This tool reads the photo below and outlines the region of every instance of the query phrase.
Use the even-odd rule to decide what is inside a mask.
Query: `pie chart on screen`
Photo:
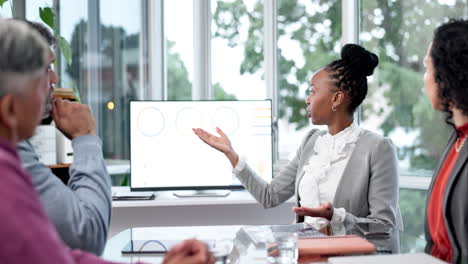
[[[157,136],[164,130],[165,124],[165,119],[163,113],[159,109],[152,107],[148,107],[143,109],[139,112],[137,121],[138,129],[140,133],[147,137],[153,137]]]
[[[224,106],[222,106],[217,108],[213,115],[212,119],[212,123],[213,127],[219,127],[225,134],[229,135],[233,135],[238,130],[240,121],[239,119],[239,115],[236,110],[230,107]]]
[[[192,107],[187,107],[182,109],[178,112],[176,116],[175,125],[177,130],[181,135],[188,136],[192,136],[193,134],[192,128],[198,128],[202,126],[202,113],[198,110]]]

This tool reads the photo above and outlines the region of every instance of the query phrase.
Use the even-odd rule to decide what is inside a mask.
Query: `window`
[[[39,10],[39,8],[50,7],[52,7],[53,3],[53,0],[27,0],[26,2],[25,0],[26,8],[26,18],[29,20],[36,21],[40,21]],[[17,4],[22,4],[19,0]],[[9,1],[7,2],[11,2],[13,1]]]
[[[433,170],[447,142],[450,130],[447,126],[443,126],[444,118],[440,113],[433,111],[429,101],[424,91],[423,77],[424,71],[423,60],[428,46],[432,38],[435,27],[451,18],[461,18],[466,15],[467,1],[426,1],[422,5],[420,0],[400,1],[379,1],[361,0],[361,22],[360,43],[380,56],[380,65],[369,80],[369,93],[362,109],[362,126],[390,137],[398,149],[398,157],[400,161],[400,167],[404,170]]]
[[[380,133],[391,138],[397,149],[400,171],[400,175],[404,177],[430,177],[441,155],[449,137],[450,129],[444,125],[444,116],[440,113],[433,110],[423,88],[423,80],[424,70],[423,61],[428,46],[433,36],[433,32],[436,27],[450,18],[461,18],[466,16],[467,1],[456,0],[423,1],[417,0],[401,1],[383,1],[361,0],[361,26],[359,38],[362,45],[379,55],[380,63],[373,76],[369,78],[369,92],[360,113],[363,127]],[[421,252],[424,248],[424,223],[421,217],[425,214],[425,208],[427,191],[414,189],[400,189],[400,207],[403,218],[405,231],[400,238],[402,252]]]
[[[12,9],[11,2],[9,1],[2,4],[4,5],[0,8],[0,18],[8,18],[12,17]]]
[[[399,198],[399,203],[405,231],[400,233],[400,253],[415,252],[423,252],[426,244],[424,229],[424,220],[423,216],[425,215],[427,190],[405,189],[400,189]]]
[[[100,37],[98,48],[100,52],[100,70],[99,77],[101,82],[99,103],[102,112],[100,125],[102,126],[101,134],[104,141],[104,154],[106,158],[115,159],[129,159],[129,101],[138,99],[138,91],[142,88],[142,83],[140,79],[141,63],[140,51],[141,47],[140,41],[141,35],[141,1],[111,0],[101,0],[99,9],[100,23],[99,31]]]
[[[87,44],[86,46],[88,18],[88,1],[74,1],[70,3],[66,0],[62,0],[58,2],[60,11],[57,15],[59,19],[59,30],[61,35],[70,43],[72,52],[72,61],[71,65],[67,65],[66,61],[63,56],[56,62],[60,65],[58,70],[59,76],[59,84],[56,86],[63,88],[74,88],[79,90],[84,97],[85,93],[84,89],[79,89],[79,87],[86,87],[86,76],[84,76],[84,64],[82,63],[85,58],[82,54],[86,54]],[[30,18],[35,21],[40,21],[37,17],[36,19]],[[29,12],[29,7],[26,11]]]
[[[211,69],[213,96],[214,99],[238,99],[243,100],[266,99],[266,87],[263,78],[264,73],[263,52],[263,1],[258,0],[254,1],[229,1],[211,0],[212,22],[211,28],[212,32],[211,51],[212,64]]]
[[[60,82],[57,86],[67,88],[76,88],[79,92],[82,102],[90,105],[97,122],[99,135],[103,141],[104,158],[109,159],[129,159],[129,118],[128,109],[130,100],[140,98],[140,92],[143,88],[144,81],[140,80],[141,72],[145,66],[141,60],[141,52],[142,46],[140,39],[146,37],[141,35],[142,12],[140,2],[131,2],[123,0],[77,1],[65,1],[55,1],[60,33],[70,44],[72,53],[72,61],[69,66],[63,57],[59,60]],[[52,7],[53,1],[38,0],[34,1],[27,1],[26,10],[27,18],[34,21],[40,21],[38,11],[39,7]]]
[[[341,26],[341,1],[327,1],[329,2],[303,0],[297,1],[279,0],[278,5],[277,29],[278,49],[278,89],[279,143],[280,159],[287,159],[289,154],[294,153],[301,139],[310,128],[310,122],[307,117],[305,100],[308,80],[313,72],[319,69],[336,57],[340,48]],[[264,1],[213,1],[212,4],[214,25],[212,27],[213,31],[212,52],[212,75],[215,94],[218,84],[229,93],[232,92],[239,99],[261,99],[268,98],[264,82],[260,81],[265,75],[264,24]]]
[[[168,100],[192,100],[192,87],[194,71],[194,38],[193,34],[194,30],[193,25],[193,1],[179,0],[171,0],[169,1],[164,1],[164,18],[166,42],[167,70],[167,96]],[[184,8],[179,7],[184,6]]]
[[[341,1],[318,1],[302,0],[296,1],[280,0],[278,10],[278,89],[279,143],[280,159],[291,159],[300,143],[300,141],[311,127],[311,122],[307,116],[305,99],[308,86],[312,73],[318,70],[339,56],[341,33]]]

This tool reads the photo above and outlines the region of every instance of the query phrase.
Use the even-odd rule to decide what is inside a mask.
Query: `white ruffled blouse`
[[[363,131],[354,121],[349,127],[333,136],[329,133],[318,137],[315,144],[314,149],[315,154],[310,157],[308,163],[304,168],[304,174],[298,186],[298,190],[301,206],[313,208],[318,207],[327,201],[333,204],[336,191],[344,170],[355,147]],[[333,216],[331,220],[331,225],[341,225],[345,219],[346,213],[345,208],[335,208]],[[312,217],[305,217],[305,221],[319,228],[328,222],[325,219]]]

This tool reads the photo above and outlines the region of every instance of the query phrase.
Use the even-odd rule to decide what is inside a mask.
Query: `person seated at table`
[[[426,69],[424,79],[425,90],[433,108],[446,114],[446,123],[453,128],[453,132],[444,151],[434,174],[428,193],[425,223],[425,232],[427,243],[425,251],[430,254],[444,261],[455,263],[468,263],[468,202],[467,198],[468,184],[468,146],[466,142],[468,135],[468,20],[452,20],[439,26],[435,31],[432,42],[429,46],[424,61]]]
[[[295,196],[298,206],[293,208],[297,222],[304,221],[317,224],[320,218],[330,221],[332,225],[344,224],[345,228],[352,228],[356,222],[373,222],[402,230],[402,224],[398,204],[398,182],[397,163],[394,145],[389,139],[359,127],[354,118],[354,113],[367,94],[367,76],[371,76],[379,61],[377,56],[358,45],[348,44],[341,49],[341,58],[330,63],[315,73],[310,80],[310,92],[305,101],[307,105],[307,115],[314,125],[326,125],[328,130],[321,131],[313,128],[303,140],[297,151],[296,155],[282,171],[268,183],[256,174],[246,163],[245,159],[236,153],[228,137],[220,128],[215,128],[219,136],[211,134],[200,128],[193,129],[196,135],[207,144],[223,153],[227,157],[234,168],[234,174],[259,203],[268,208],[276,206]]]
[[[41,119],[48,94],[49,87],[48,60],[49,48],[43,38],[26,24],[20,21],[0,19],[0,169],[1,173],[0,196],[0,263],[30,263],[41,264],[58,263],[62,264],[77,263],[83,264],[94,263],[112,263],[99,258],[92,254],[78,250],[71,250],[62,242],[40,203],[38,195],[35,191],[30,176],[21,166],[21,162],[15,146],[18,142],[32,136]],[[171,264],[214,263],[214,258],[205,244],[195,240],[189,240],[171,249],[165,256],[164,263]]]
[[[96,123],[88,105],[57,98],[53,104],[51,93],[58,80],[58,76],[50,65],[48,69],[49,81],[49,93],[42,118],[42,124],[47,119],[49,124],[53,106],[55,106],[54,122],[56,127],[71,140],[74,154],[74,159],[69,171],[70,177],[67,186],[44,164],[39,160],[39,156],[29,139],[17,143],[17,150],[22,161],[22,165],[32,177],[32,182],[48,217],[54,225],[60,237],[70,248],[78,249],[99,255],[103,252],[107,239],[111,216],[111,180],[107,172],[102,151],[102,142],[96,134]],[[52,49],[56,41],[54,35],[42,24],[28,21],[24,21],[44,38],[49,46],[48,64],[52,65],[55,61],[55,55]]]

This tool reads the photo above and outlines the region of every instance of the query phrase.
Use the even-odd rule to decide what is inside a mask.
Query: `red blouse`
[[[444,162],[441,167],[434,184],[430,198],[428,208],[428,221],[429,231],[433,242],[433,246],[431,250],[431,255],[447,262],[451,262],[453,254],[453,250],[449,240],[443,212],[443,199],[446,187],[448,181],[459,154],[456,150],[457,146],[459,148],[464,143],[463,141],[468,134],[468,123],[458,128],[457,129],[460,139],[455,142],[450,149],[448,154]]]

